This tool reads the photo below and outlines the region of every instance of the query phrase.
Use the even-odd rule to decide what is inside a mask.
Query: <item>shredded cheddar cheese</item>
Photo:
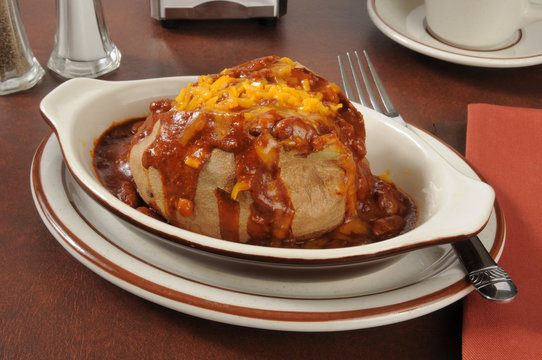
[[[393,182],[392,181],[390,175],[390,171],[388,168],[385,172],[385,173],[378,175],[379,178],[389,183]]]
[[[237,182],[233,188],[231,193],[231,197],[233,200],[237,200],[237,199],[239,192],[249,190],[250,188],[249,184],[248,184],[245,182]]]
[[[189,217],[192,215],[194,207],[194,203],[190,200],[185,198],[179,198],[177,204],[177,209],[180,214],[184,217]]]
[[[176,99],[176,109],[180,111],[193,111],[197,110],[216,113],[243,112],[246,120],[250,121],[269,110],[288,110],[308,115],[313,115],[319,117],[335,117],[342,104],[338,102],[334,103],[324,101],[322,92],[312,91],[309,80],[294,81],[289,77],[292,71],[298,64],[284,57],[279,63],[280,65],[273,69],[276,81],[272,83],[264,79],[254,80],[246,78],[235,78],[228,75],[225,69],[216,80],[209,76],[200,76],[196,84],[190,84],[181,90]],[[334,85],[333,91],[339,92],[338,86]]]

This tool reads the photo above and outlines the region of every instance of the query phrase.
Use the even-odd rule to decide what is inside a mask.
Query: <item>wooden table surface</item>
[[[38,112],[40,99],[63,81],[48,71],[44,80],[32,90],[0,98],[0,168],[3,176],[0,192],[0,359],[7,359],[298,359],[393,359],[458,359],[461,355],[462,302],[457,302],[433,313],[415,319],[380,327],[331,333],[304,333],[251,329],[200,319],[162,307],[124,291],[96,275],[69,255],[49,233],[38,215],[31,197],[29,179],[32,156],[39,143],[50,131]],[[404,48],[381,33],[369,19],[365,2],[356,0],[290,0],[286,15],[274,26],[263,26],[255,20],[183,21],[177,29],[166,29],[150,16],[149,1],[103,0],[105,15],[111,37],[123,54],[120,69],[102,78],[110,80],[122,80],[213,73],[253,58],[272,54],[289,57],[302,63],[332,81],[341,83],[336,56],[347,51],[365,49],[369,52],[397,108],[407,120],[430,131],[435,124],[448,124],[440,135],[461,150],[469,103],[481,102],[513,106],[542,107],[542,66],[512,69],[491,69],[463,66],[434,59]],[[53,48],[56,15],[54,1],[20,0],[21,13],[34,54],[44,67]]]

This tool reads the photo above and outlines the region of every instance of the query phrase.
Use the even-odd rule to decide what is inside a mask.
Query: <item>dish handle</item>
[[[432,219],[439,230],[443,233],[453,234],[458,238],[471,236],[476,234],[484,228],[493,210],[495,199],[495,193],[493,188],[488,184],[480,180],[473,179],[461,173],[454,168],[450,166],[453,170],[449,173],[451,184],[449,192],[445,198],[442,206],[442,210]]]
[[[40,103],[40,112],[43,118],[48,124],[57,134],[66,127],[70,126],[74,119],[71,115],[76,109],[81,100],[92,95],[94,93],[103,90],[105,83],[108,87],[113,86],[114,82],[87,78],[75,78],[66,81],[54,89],[44,97]]]

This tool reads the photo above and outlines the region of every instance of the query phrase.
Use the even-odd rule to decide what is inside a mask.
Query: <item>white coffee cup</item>
[[[460,47],[473,49],[486,50],[499,48],[507,45],[517,38],[517,31],[528,24],[542,20],[542,2],[536,3],[532,0],[425,0],[426,19],[429,31],[440,40]]]

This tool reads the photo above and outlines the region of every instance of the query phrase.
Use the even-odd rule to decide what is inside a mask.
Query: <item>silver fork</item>
[[[451,243],[452,247],[466,270],[468,278],[476,290],[485,298],[489,300],[506,302],[511,300],[517,295],[518,289],[504,269],[497,265],[485,248],[477,236],[473,236],[468,239]],[[376,71],[365,50],[363,51],[366,67],[363,64],[356,50],[354,53],[354,61],[350,53],[346,53],[350,71],[356,88],[357,100],[347,72],[339,54],[338,61],[346,97],[352,101],[358,100],[361,104],[387,116],[392,120],[408,128],[410,125],[404,121],[393,105]],[[358,72],[361,76],[364,86],[361,83]],[[365,68],[369,70],[370,76],[368,76]],[[419,141],[426,142],[418,136]]]

